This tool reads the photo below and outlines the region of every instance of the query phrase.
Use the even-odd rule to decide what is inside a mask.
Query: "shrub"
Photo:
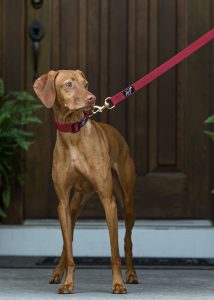
[[[214,131],[209,130],[205,130],[204,132],[213,142],[214,140]],[[208,117],[204,122],[206,124],[213,124],[214,122],[214,115],[212,115]],[[212,194],[214,194],[214,188],[212,191]]]
[[[42,106],[35,102],[34,97],[25,91],[16,91],[5,94],[4,91],[4,85],[3,80],[0,79],[0,218],[6,218],[5,208],[9,207],[11,200],[11,193],[12,187],[15,181],[19,181],[19,184],[23,183],[23,177],[21,163],[21,149],[28,150],[33,141],[33,133],[28,131],[24,127],[25,125],[32,124],[41,123],[40,119],[33,114]]]

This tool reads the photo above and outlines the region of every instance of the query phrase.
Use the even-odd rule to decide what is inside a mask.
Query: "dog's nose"
[[[96,97],[93,95],[91,94],[87,96],[87,100],[90,104],[95,103]]]

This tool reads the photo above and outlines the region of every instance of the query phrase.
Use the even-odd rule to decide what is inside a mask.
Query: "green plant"
[[[0,218],[6,218],[5,208],[9,207],[11,200],[11,194],[12,186],[16,180],[20,185],[23,181],[20,153],[20,149],[28,150],[33,141],[33,133],[25,130],[24,125],[30,124],[41,123],[40,119],[33,114],[42,106],[35,102],[34,97],[25,91],[16,91],[5,94],[4,91],[4,84],[2,79],[0,79]]]
[[[203,132],[213,141],[214,141],[214,131],[208,130],[204,130]],[[206,124],[213,124],[214,122],[214,115],[212,115],[208,117],[204,122]],[[214,189],[210,192],[213,194],[214,194]]]

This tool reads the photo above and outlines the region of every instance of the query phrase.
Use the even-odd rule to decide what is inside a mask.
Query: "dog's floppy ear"
[[[56,77],[58,73],[58,71],[49,71],[48,73],[41,76],[36,80],[33,86],[35,92],[38,97],[41,101],[47,108],[51,108],[54,104],[56,96],[55,84],[54,83]]]

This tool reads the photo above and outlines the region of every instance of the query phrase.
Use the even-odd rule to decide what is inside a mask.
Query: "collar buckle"
[[[76,133],[79,132],[81,127],[79,122],[71,124],[72,132],[72,133]]]

